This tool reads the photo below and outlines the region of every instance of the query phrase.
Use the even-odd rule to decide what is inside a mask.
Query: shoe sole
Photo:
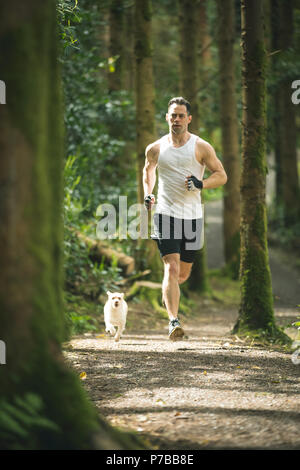
[[[178,326],[174,328],[174,329],[169,336],[169,339],[173,341],[174,341],[183,337],[184,335],[185,334],[183,329],[179,326]]]

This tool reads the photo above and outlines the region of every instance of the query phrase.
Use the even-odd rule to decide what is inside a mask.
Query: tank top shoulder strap
[[[162,136],[159,140],[160,148],[160,152],[161,152],[169,146],[168,135],[169,134]]]

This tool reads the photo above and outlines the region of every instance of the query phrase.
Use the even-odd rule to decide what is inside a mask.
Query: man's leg
[[[169,316],[170,320],[177,318],[179,303],[180,296],[179,281],[180,257],[179,253],[174,253],[163,256],[162,258],[164,265],[164,276],[162,286],[163,299]]]
[[[184,283],[190,276],[193,263],[191,262],[187,262],[180,260],[179,279],[178,281],[180,285],[181,284]]]
[[[178,319],[178,311],[180,295],[179,280],[180,259],[179,254],[176,253],[163,256],[164,268],[164,276],[162,288],[163,292],[163,297],[170,321],[169,322],[169,338],[172,340],[181,339],[184,335],[184,331],[182,328]]]
[[[189,278],[191,271],[193,263],[183,262],[185,261],[180,260],[179,265],[179,273],[177,282],[176,282],[178,267],[178,260],[177,254],[170,254],[163,257],[164,264],[164,268],[163,295],[162,297],[164,305],[166,306],[170,319],[177,317],[178,308],[179,304],[180,292],[179,285],[185,282]]]

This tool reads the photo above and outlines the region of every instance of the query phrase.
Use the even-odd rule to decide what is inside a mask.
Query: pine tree
[[[265,86],[266,56],[264,42],[262,0],[241,0],[242,24],[241,39],[242,37],[243,113],[242,156],[243,162],[241,180],[241,267],[240,271],[241,283],[241,300],[238,320],[233,331],[243,334],[250,332],[257,334],[264,338],[286,340],[286,335],[276,326],[274,317],[271,278],[268,258],[267,235],[266,206],[265,196],[266,178],[265,144],[266,132],[265,105]]]
[[[145,163],[145,148],[156,139],[155,122],[154,87],[152,57],[153,53],[152,46],[152,4],[151,0],[136,0],[135,5],[135,46],[136,68],[136,120],[137,142],[137,175],[138,199],[139,203],[143,205],[144,197],[142,177],[143,168]],[[139,240],[139,251],[137,254],[137,264],[140,269],[146,268],[150,268],[151,272],[151,278],[154,280],[160,280],[162,273],[162,265],[156,245],[152,240],[142,240]]]
[[[197,55],[198,51],[198,41],[199,37],[197,19],[198,9],[201,2],[190,0],[183,0],[178,3],[179,7],[179,24],[181,43],[180,59],[181,67],[181,75],[180,79],[181,85],[181,95],[191,103],[192,109],[192,120],[189,126],[189,131],[199,136],[200,119],[199,115],[198,92],[199,84]],[[205,245],[197,254],[193,265],[191,274],[188,283],[189,289],[200,292],[206,292],[209,288],[209,282],[207,273],[206,258],[206,250]],[[202,191],[202,201],[205,196]]]
[[[1,339],[6,344],[6,365],[0,367],[0,406],[1,410],[0,439],[2,449],[124,449],[138,445],[113,429],[103,420],[87,398],[78,378],[63,361],[62,344],[66,337],[66,325],[62,295],[63,277],[62,249],[63,233],[62,201],[63,191],[63,111],[56,25],[56,9],[54,0],[32,0],[25,5],[22,0],[0,3],[0,69],[7,88],[7,104],[0,106],[1,131],[0,136],[0,181],[1,193],[0,216],[0,309]]]
[[[237,115],[237,110],[234,50],[235,28],[235,13],[233,0],[218,0],[217,4],[218,8],[218,35],[220,90],[220,115],[222,134],[222,153],[223,163],[228,175],[228,181],[224,189],[224,235],[225,261],[230,275],[236,280],[239,274],[240,254],[240,170],[239,139],[239,133]]]

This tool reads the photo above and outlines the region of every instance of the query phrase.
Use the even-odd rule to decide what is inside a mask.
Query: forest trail
[[[197,320],[183,322],[186,335],[183,341],[169,342],[167,334],[167,325],[159,330],[139,330],[126,332],[118,344],[101,334],[88,334],[73,338],[65,350],[66,358],[78,373],[86,372],[83,384],[91,399],[110,423],[124,429],[134,430],[147,440],[150,448],[174,450],[221,449],[300,449],[300,404],[299,399],[300,385],[299,378],[300,366],[292,362],[291,354],[275,348],[266,348],[257,344],[246,344],[239,338],[230,334],[238,312],[233,309],[208,311],[200,312]],[[299,277],[292,267],[280,260],[277,251],[270,249],[270,259],[275,297],[276,316],[279,322],[296,319],[299,288]],[[222,265],[221,208],[220,202],[207,204],[206,214],[209,230],[207,237],[208,262],[210,269]]]

